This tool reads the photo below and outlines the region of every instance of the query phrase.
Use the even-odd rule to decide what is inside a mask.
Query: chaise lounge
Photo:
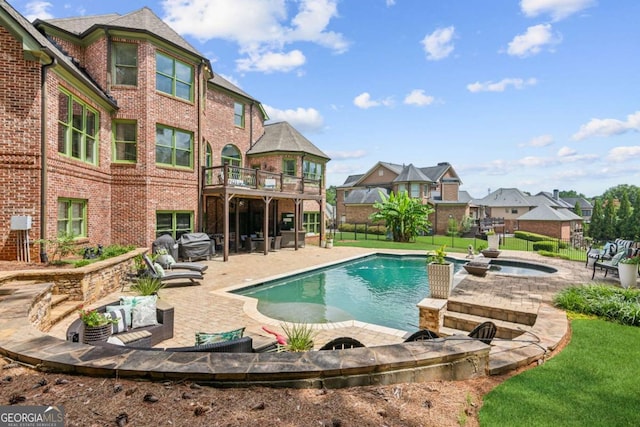
[[[167,281],[176,280],[187,280],[191,281],[195,285],[201,284],[196,280],[202,280],[203,276],[201,272],[197,271],[186,270],[180,271],[159,272],[154,265],[154,264],[148,256],[149,255],[144,254],[143,257],[145,262],[147,266],[148,271],[151,276],[158,279],[163,283]]]

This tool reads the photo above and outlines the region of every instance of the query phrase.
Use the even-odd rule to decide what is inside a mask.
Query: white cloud
[[[607,161],[618,162],[622,162],[640,157],[640,146],[623,146],[621,147],[616,147],[610,150],[607,156]]]
[[[380,106],[393,106],[393,101],[389,98],[381,100],[373,100],[368,92],[363,92],[363,93],[355,97],[353,101],[354,105],[360,108],[365,109]]]
[[[551,47],[561,42],[561,36],[552,34],[552,28],[550,24],[540,24],[534,26],[528,27],[526,32],[524,34],[515,36],[513,40],[508,45],[508,54],[514,56],[524,57],[538,54],[545,45]]]
[[[581,126],[578,132],[577,131],[571,138],[578,141],[595,136],[601,136],[608,137],[614,135],[619,135],[631,131],[640,131],[640,111],[636,111],[636,112],[627,116],[627,120],[623,121],[616,119],[599,119],[593,118],[586,124]]]
[[[34,21],[36,19],[41,19],[43,20],[52,19],[55,17],[46,9],[53,7],[52,3],[44,1],[34,1],[26,4],[25,7],[26,13],[25,18],[30,21]]]
[[[534,78],[530,78],[525,80],[520,78],[506,78],[498,82],[486,81],[488,82],[477,82],[467,85],[467,89],[471,92],[475,93],[478,92],[504,92],[510,85],[516,89],[522,89],[527,86],[535,85],[538,81]]]
[[[524,14],[529,17],[535,17],[544,14],[549,14],[556,21],[563,19],[573,14],[589,7],[595,4],[595,0],[521,0],[520,5]]]
[[[298,50],[294,50],[287,53],[277,52],[269,52],[262,54],[250,53],[248,57],[236,60],[237,68],[240,71],[258,71],[266,73],[270,73],[276,71],[287,72],[302,66],[306,61],[304,54]]]
[[[395,0],[386,0],[386,5],[389,7],[395,5]]]
[[[242,86],[235,77],[234,77],[220,73],[215,73],[217,74],[223,78],[239,88],[242,88]]]
[[[325,153],[333,160],[339,160],[356,159],[364,157],[368,154],[365,150],[356,150],[352,151],[329,151]]]
[[[425,95],[424,90],[420,89],[413,89],[405,98],[403,103],[410,105],[423,106],[432,104],[434,101],[434,97],[429,95]]]
[[[321,114],[314,108],[303,108],[280,110],[265,104],[262,105],[270,119],[270,122],[276,122],[285,121],[289,123],[300,132],[320,132],[324,126],[324,120]]]
[[[446,58],[454,50],[454,46],[452,40],[455,34],[455,30],[454,26],[448,26],[450,27],[436,29],[433,33],[426,35],[421,42],[427,55],[427,60],[438,60]]]
[[[575,155],[577,153],[576,150],[566,146],[560,148],[557,153],[557,156],[562,157],[566,157]]]
[[[533,138],[529,141],[523,144],[519,144],[520,147],[530,146],[531,147],[544,147],[553,144],[554,141],[552,136],[547,134],[545,135],[541,135]]]
[[[216,38],[238,43],[240,54],[245,57],[236,62],[242,71],[290,71],[304,63],[304,55],[299,48],[286,52],[285,46],[294,43],[312,43],[326,47],[337,53],[344,53],[348,48],[349,44],[342,34],[327,30],[331,20],[337,16],[337,0],[302,0],[294,2],[281,0],[162,0],[165,20],[172,28],[182,35],[190,35],[203,42]],[[288,17],[288,10],[297,5],[297,12],[293,17]]]

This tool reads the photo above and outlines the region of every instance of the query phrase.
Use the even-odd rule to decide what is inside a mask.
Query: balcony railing
[[[321,194],[321,180],[298,177],[256,169],[252,169],[237,167],[229,165],[223,165],[225,166],[203,167],[203,188],[236,187],[268,191],[279,192],[296,193]]]

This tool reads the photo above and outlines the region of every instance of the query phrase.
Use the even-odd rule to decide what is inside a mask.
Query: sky
[[[499,188],[516,188],[531,193],[574,190],[591,198],[618,184],[638,184],[640,177],[640,0],[162,0],[58,1],[8,0],[11,5],[30,20],[131,12],[147,6],[212,62],[214,72],[227,79],[262,103],[272,122],[287,121],[332,159],[327,166],[327,185],[341,185],[349,175],[366,173],[380,161],[425,167],[448,161],[463,181],[461,189],[478,199]]]

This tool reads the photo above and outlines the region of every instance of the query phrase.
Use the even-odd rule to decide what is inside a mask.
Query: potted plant
[[[79,316],[84,325],[83,343],[88,343],[100,341],[107,341],[112,333],[112,325],[114,321],[104,313],[101,313],[96,310],[87,310],[81,309],[79,312]]]
[[[143,276],[136,279],[134,283],[130,287],[130,289],[135,292],[139,295],[142,296],[157,295],[159,290],[163,288],[166,285],[159,279],[154,277],[148,276]]]
[[[430,291],[430,296],[433,298],[447,299],[451,290],[453,284],[454,264],[446,260],[445,244],[433,252],[429,254],[427,258],[428,265],[427,267]]]
[[[315,332],[310,325],[302,323],[296,323],[292,324],[280,324],[286,336],[286,344],[282,346],[284,351],[297,352],[302,352],[312,350],[314,344],[313,340],[315,336]]]
[[[638,271],[640,263],[640,255],[634,255],[636,256],[627,257],[620,260],[618,264],[618,272],[620,281],[623,288],[627,288],[636,286],[637,281],[638,277]]]

